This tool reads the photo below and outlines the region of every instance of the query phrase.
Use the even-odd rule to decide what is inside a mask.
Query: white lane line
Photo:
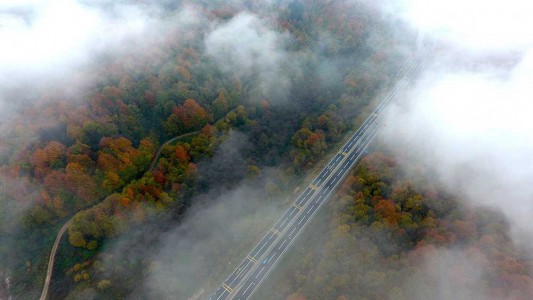
[[[296,228],[297,227],[293,227],[292,231],[289,233],[289,238],[292,238],[290,236],[295,232]]]
[[[216,299],[219,300],[222,296],[223,298],[224,294],[228,291],[224,289],[223,290],[222,294]]]
[[[257,280],[261,274],[264,268],[265,268],[264,265],[255,277],[255,280]]]
[[[261,252],[261,251],[267,244],[267,242],[265,242],[262,247],[258,250],[257,254]],[[270,238],[269,239],[270,241]]]
[[[236,276],[237,279],[239,276],[240,275],[243,273],[246,268],[247,267],[243,267]],[[233,284],[233,281],[232,282]]]
[[[275,256],[276,252],[272,253],[272,254],[268,259],[268,263],[270,263],[271,259]]]
[[[304,218],[301,218],[299,222],[296,224],[299,225],[304,221]]]
[[[250,289],[253,284],[256,284],[253,282],[251,282],[248,286],[243,293],[243,296],[246,295],[247,291]],[[240,297],[239,299],[241,299]]]
[[[278,250],[280,250],[288,240],[286,239],[285,239],[282,244],[278,247]]]
[[[356,151],[355,156],[351,157],[349,161],[352,162],[356,160],[357,157],[358,159],[358,154],[360,154],[360,151]],[[373,139],[364,139],[362,144],[367,144],[368,142],[372,140]],[[386,102],[391,102],[393,97],[395,93],[393,93],[393,96],[389,96],[389,98]],[[418,61],[415,61],[415,65],[420,64],[420,62],[424,59],[418,59]],[[293,229],[289,235],[289,237],[293,234],[297,228],[293,228]],[[386,107],[383,105],[377,110],[380,111],[382,110]],[[320,196],[319,202],[318,200],[317,203],[323,203],[323,198],[322,200]],[[326,186],[331,189],[331,185],[334,182],[330,182],[330,185]],[[363,128],[365,128],[369,126],[369,124],[365,124]],[[395,89],[394,92],[397,92],[397,90],[401,90],[398,87],[396,91]],[[335,162],[337,162],[339,158],[335,158]],[[378,117],[374,115],[374,120]],[[344,168],[348,167],[344,164]],[[357,137],[358,137],[362,134],[358,134]],[[247,287],[249,288],[252,286],[250,285]],[[336,175],[335,180],[337,177]],[[414,69],[414,67],[411,68]],[[311,191],[307,192],[310,193],[310,192]],[[304,219],[300,220],[303,221],[303,220]],[[222,292],[225,293],[225,291]]]
[[[281,229],[288,220],[288,218],[285,218],[285,219],[280,226]]]

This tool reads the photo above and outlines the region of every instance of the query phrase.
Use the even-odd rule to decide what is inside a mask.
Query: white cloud
[[[261,92],[271,94],[274,92],[278,93],[283,90],[287,90],[289,80],[280,69],[285,61],[287,54],[284,48],[284,44],[287,37],[271,29],[265,21],[260,19],[255,15],[247,13],[240,13],[227,22],[216,26],[205,38],[206,53],[214,58],[223,70],[234,73],[243,80],[252,80],[257,79]]]
[[[444,47],[434,55],[434,64],[425,70],[425,75],[412,92],[412,98],[393,108],[390,113],[386,135],[391,141],[391,147],[404,143],[427,164],[433,166],[447,188],[463,196],[468,203],[476,205],[488,205],[501,210],[513,225],[515,241],[533,244],[533,227],[528,219],[533,213],[533,187],[530,180],[533,176],[533,107],[530,88],[533,81],[533,36],[527,32],[533,27],[533,20],[529,15],[533,8],[533,2],[512,0],[508,1],[427,1],[407,0],[405,15],[419,28],[442,40]],[[461,50],[451,55],[462,55],[483,61],[484,67],[474,68],[458,65],[445,50],[449,44]],[[505,55],[510,51],[518,57],[516,65],[499,65],[482,54],[497,53],[504,60],[514,61]]]
[[[140,33],[145,30],[150,20],[146,14],[135,7],[123,5],[118,8],[109,6],[110,11],[107,15],[103,10],[104,6],[84,4],[74,0],[55,0],[33,1],[5,1],[0,4],[0,38],[2,45],[0,52],[0,83],[12,82],[14,78],[25,78],[36,75],[48,75],[62,70],[68,67],[84,62],[97,51],[119,46],[127,38]]]
[[[476,50],[509,50],[521,48],[533,46],[533,36],[530,29],[533,28],[533,20],[530,15],[533,10],[533,2],[526,0],[492,0],[488,1],[478,0],[403,0],[397,3],[396,9],[411,23],[416,27],[432,33],[437,33],[448,41]]]

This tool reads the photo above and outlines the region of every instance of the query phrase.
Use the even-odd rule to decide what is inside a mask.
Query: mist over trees
[[[452,1],[442,4],[442,15],[428,20],[434,7],[409,1],[326,0],[212,1],[57,1],[0,2],[0,38],[8,46],[0,58],[0,298],[37,299],[43,285],[50,251],[59,228],[70,221],[57,253],[49,299],[203,299],[235,266],[316,171],[372,110],[379,98],[395,84],[397,73],[416,47],[416,26],[442,33],[440,23],[453,18]],[[260,299],[452,299],[532,299],[531,229],[525,216],[530,210],[529,168],[517,173],[510,168],[530,161],[530,142],[516,143],[519,136],[531,137],[531,125],[525,121],[531,64],[528,43],[493,29],[499,45],[476,29],[463,35],[458,26],[443,34],[431,72],[422,74],[413,94],[406,93],[389,111],[377,151],[365,157],[349,175],[324,212],[320,213],[257,294]],[[525,107],[509,114],[517,120],[493,117],[508,95],[511,102]],[[495,124],[494,119],[514,126],[492,126],[508,134],[501,144],[479,124]],[[485,51],[485,42],[507,53]],[[495,160],[494,149],[507,153],[504,159]],[[397,3],[417,8],[401,12]],[[473,72],[475,76],[456,76],[455,72]],[[512,9],[520,18],[527,9]],[[501,200],[511,195],[516,205]],[[510,21],[517,33],[525,29]],[[478,110],[491,117],[476,118]],[[433,90],[427,93],[420,87],[426,85]],[[496,13],[492,5],[486,13]]]
[[[530,299],[533,295],[533,278],[529,270],[532,262],[528,250],[513,243],[509,223],[501,212],[486,207],[479,208],[464,204],[463,200],[443,190],[437,183],[437,176],[430,166],[425,165],[406,151],[402,154],[376,152],[364,158],[350,174],[323,213],[313,220],[312,230],[307,231],[294,246],[294,250],[280,263],[279,270],[260,288],[255,296],[260,299],[497,299]]]
[[[378,7],[362,2],[212,2],[149,4],[134,1],[120,4],[67,1],[79,16],[90,16],[104,46],[82,50],[83,60],[74,59],[53,73],[44,59],[41,68],[19,80],[2,77],[2,105],[1,174],[1,275],[10,277],[9,293],[22,298],[35,297],[40,292],[49,250],[58,228],[72,217],[72,221],[58,251],[51,298],[125,297],[136,290],[145,277],[151,276],[150,265],[158,259],[145,251],[130,251],[123,255],[115,254],[120,244],[157,245],[159,233],[151,236],[141,228],[163,233],[182,223],[190,207],[212,205],[216,199],[208,196],[248,185],[265,196],[256,203],[276,205],[284,191],[292,190],[305,172],[323,157],[352,127],[354,119],[379,91],[379,87],[386,87],[400,62],[393,46],[402,43],[382,21]],[[130,21],[129,11],[140,21],[135,30],[122,31],[120,26],[109,23],[108,14]],[[35,11],[40,21],[53,17],[54,5],[43,13],[30,5],[20,10]],[[158,147],[174,136],[179,139],[163,146],[154,169],[148,170]],[[28,79],[48,74],[44,84],[31,86]],[[83,37],[83,42],[94,41],[91,33]],[[11,17],[18,20],[19,13],[8,11]],[[117,32],[98,31],[106,26]],[[22,99],[16,106],[8,99]],[[190,288],[176,293],[195,293]]]

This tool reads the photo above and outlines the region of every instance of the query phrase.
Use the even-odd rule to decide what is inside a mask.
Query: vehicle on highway
[[[269,260],[266,258],[264,260],[263,258],[262,264],[265,265],[267,264]]]

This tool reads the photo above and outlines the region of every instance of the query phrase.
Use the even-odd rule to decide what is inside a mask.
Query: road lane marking
[[[359,150],[354,153],[356,155],[350,155],[349,159],[350,163],[346,162],[341,169],[344,170],[349,167],[351,167],[351,162],[358,158],[357,154],[362,153],[362,149],[356,149]],[[339,180],[345,173],[345,171],[342,171],[336,175],[329,183],[328,188],[332,188],[332,184],[336,186]],[[313,213],[324,200],[321,194],[318,200],[316,209],[314,203],[311,207],[311,210],[307,210],[307,214]],[[373,139],[368,137],[363,139],[363,147],[365,147],[368,142]],[[308,195],[312,190],[319,191],[317,187],[313,184],[310,190],[306,191]],[[282,249],[288,241],[290,243],[289,239],[283,241],[281,245],[278,249]],[[246,288],[245,293],[255,284],[253,283],[248,284]],[[296,228],[292,228],[292,230],[289,236],[295,233],[295,232],[300,230]],[[263,272],[270,268],[264,267],[259,273],[258,275],[262,275]],[[291,220],[287,218],[283,220],[282,225],[289,221]],[[350,154],[343,151],[340,155],[347,156]],[[300,210],[303,208],[298,204],[293,205]],[[363,128],[369,127],[373,124],[366,123]],[[300,224],[305,221],[305,222],[309,221],[304,218],[297,224]],[[338,161],[343,156],[335,158],[335,161]],[[378,117],[374,114],[372,120]],[[279,231],[277,232],[273,232],[279,235]],[[372,134],[376,134],[373,131]],[[354,142],[350,142],[350,146],[351,144]],[[322,174],[321,176],[318,178],[322,178]],[[324,194],[327,191],[323,191]],[[232,288],[229,285],[228,288]],[[382,109],[381,107],[378,109]],[[376,131],[378,130],[373,130]],[[341,149],[344,150],[346,149]]]
[[[277,230],[273,228],[274,229],[271,229],[272,232],[278,235],[280,235],[280,232]]]
[[[256,262],[257,264],[257,260],[251,256],[249,254],[247,257],[251,262],[255,264]]]
[[[224,283],[223,282],[222,286],[224,289],[230,293],[234,290],[226,284]]]
[[[285,239],[282,244],[278,247],[278,251],[279,250],[285,245],[285,243],[289,240]]]
[[[326,182],[325,178],[323,183],[328,183],[327,188],[322,190],[317,200],[318,201],[314,201],[310,211],[307,211],[307,214],[315,212],[325,199],[324,196],[330,192],[334,186],[338,185],[338,177],[343,177],[346,171],[340,171],[352,166],[352,162],[356,161],[359,158],[363,148],[365,148],[369,142],[373,140],[373,137],[367,136],[366,137],[362,134],[368,127],[372,128],[374,124],[373,124],[372,120],[376,120],[378,116],[375,112],[369,120],[363,124],[363,128],[360,128],[357,133],[357,137],[362,136],[362,147],[357,147],[354,155],[350,155],[344,152],[346,148],[342,149],[343,153],[334,159],[335,163],[344,156],[349,159],[343,165],[341,169],[339,169],[340,173],[334,174],[336,176],[330,181]],[[280,247],[285,246],[287,241],[288,241],[290,245],[291,241],[289,240],[294,233],[299,232],[302,227],[291,227],[292,231],[289,235],[288,240],[284,240]],[[253,282],[249,282],[246,287],[245,291],[245,295],[238,296],[241,298],[247,298],[246,294],[247,294],[251,288],[253,291],[253,286],[258,284]],[[378,108],[377,112],[381,112],[385,107],[385,105],[392,101],[395,95],[388,97],[382,105]],[[288,221],[290,222],[296,210],[292,210],[291,217],[288,217],[281,223],[284,224]],[[271,240],[276,238],[273,233],[268,242],[263,245],[262,250],[267,243],[272,244]],[[265,267],[258,273],[261,273],[257,275],[262,275],[263,271],[271,269],[269,267]],[[307,223],[308,219],[304,218],[300,220],[299,224],[303,223]],[[317,191],[318,190],[312,188],[306,191],[307,195],[313,191]],[[370,130],[370,135],[375,135],[375,131],[378,129]],[[300,207],[294,206],[300,210],[301,210],[302,206],[298,205]],[[224,295],[225,290],[220,289]],[[349,145],[351,145],[353,141],[350,141]],[[319,180],[324,175],[320,175]],[[413,70],[416,66],[416,65],[412,67]],[[405,85],[403,81],[401,85]],[[227,287],[231,289],[231,287],[226,285]],[[300,200],[307,200],[304,198]],[[324,176],[327,174],[329,173],[325,173]],[[317,206],[315,207],[315,202]],[[423,59],[420,59],[421,62]],[[300,201],[297,201],[298,204]]]
[[[269,238],[268,241],[265,242],[261,248],[259,249],[257,253],[260,253],[264,247],[269,243],[267,242],[271,240],[270,239],[273,237],[269,237]]]
[[[311,189],[317,191],[318,189],[318,187],[316,185],[312,184],[310,186]]]
[[[252,282],[248,285],[248,286],[243,293],[243,296],[245,296],[248,291],[252,286],[253,285],[256,283]],[[242,295],[241,297],[238,299],[242,299]]]
[[[281,223],[280,228],[282,228],[288,220],[288,218],[285,218],[283,222]]]
[[[235,280],[232,280],[231,284],[233,284],[233,282],[239,278],[241,274],[245,271],[246,267],[244,267],[240,269],[239,273],[237,273],[237,274],[234,279]],[[248,266],[248,265],[249,264],[245,265]]]
[[[294,226],[292,230],[289,234],[289,238],[292,238],[290,236],[295,232],[297,228],[295,227]]]
[[[296,204],[291,205],[294,207],[298,209],[299,210],[303,209],[301,208],[303,207],[299,205],[295,203]]]
[[[262,267],[261,271],[260,269],[259,271],[255,277],[255,280],[259,279],[258,278],[261,274],[265,267]]]
[[[218,300],[223,297],[226,291],[223,291],[217,299]]]

